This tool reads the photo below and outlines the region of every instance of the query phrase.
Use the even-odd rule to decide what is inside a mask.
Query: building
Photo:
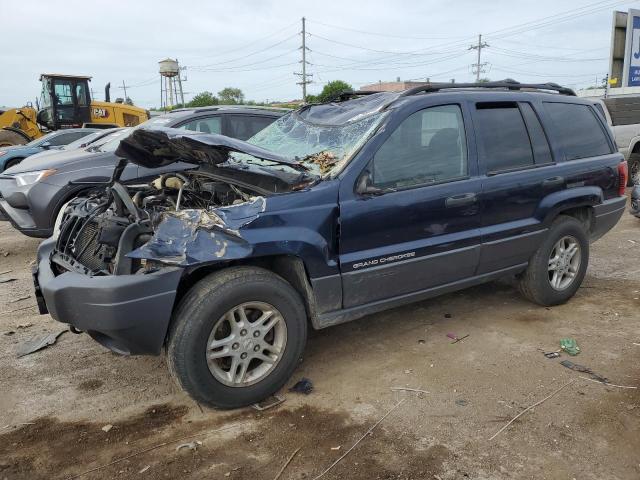
[[[362,86],[360,89],[362,91],[380,91],[397,92],[406,90],[411,88],[428,84],[428,82],[404,81],[400,81],[400,77],[395,81],[384,82],[380,81],[377,83]]]

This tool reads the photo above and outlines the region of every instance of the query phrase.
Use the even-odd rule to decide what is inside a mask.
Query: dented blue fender
[[[210,210],[190,209],[164,213],[151,239],[144,245],[128,254],[129,258],[152,260],[183,267],[191,267],[246,258],[277,255],[292,255],[303,259],[306,269],[312,279],[339,273],[336,247],[333,242],[338,215],[338,180],[326,182],[304,191],[281,194],[270,197],[256,197],[249,202]]]

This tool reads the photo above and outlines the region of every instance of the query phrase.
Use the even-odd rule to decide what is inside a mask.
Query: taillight
[[[618,192],[621,197],[625,195],[626,188],[628,181],[628,165],[627,161],[623,161],[618,164],[619,183],[619,187]]]

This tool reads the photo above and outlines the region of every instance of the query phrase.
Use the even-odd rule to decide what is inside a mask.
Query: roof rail
[[[533,84],[521,83],[511,79],[507,79],[499,81],[478,83],[430,83],[406,90],[400,94],[400,98],[421,93],[430,93],[437,92],[441,90],[458,89],[472,89],[476,88],[485,89],[532,90],[541,90],[554,91],[561,95],[576,96],[576,94],[572,89],[561,86],[555,83]]]
[[[345,101],[353,97],[370,95],[380,93],[387,93],[389,92],[377,91],[343,91],[333,96],[326,101],[321,103],[328,103],[338,101]]]

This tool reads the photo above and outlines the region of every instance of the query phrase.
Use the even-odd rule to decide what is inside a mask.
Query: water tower
[[[182,81],[180,75],[180,67],[177,59],[167,58],[159,62],[159,72],[161,76],[161,102],[163,106],[172,107],[177,103],[179,93],[180,102],[184,107],[184,97],[182,87]]]

